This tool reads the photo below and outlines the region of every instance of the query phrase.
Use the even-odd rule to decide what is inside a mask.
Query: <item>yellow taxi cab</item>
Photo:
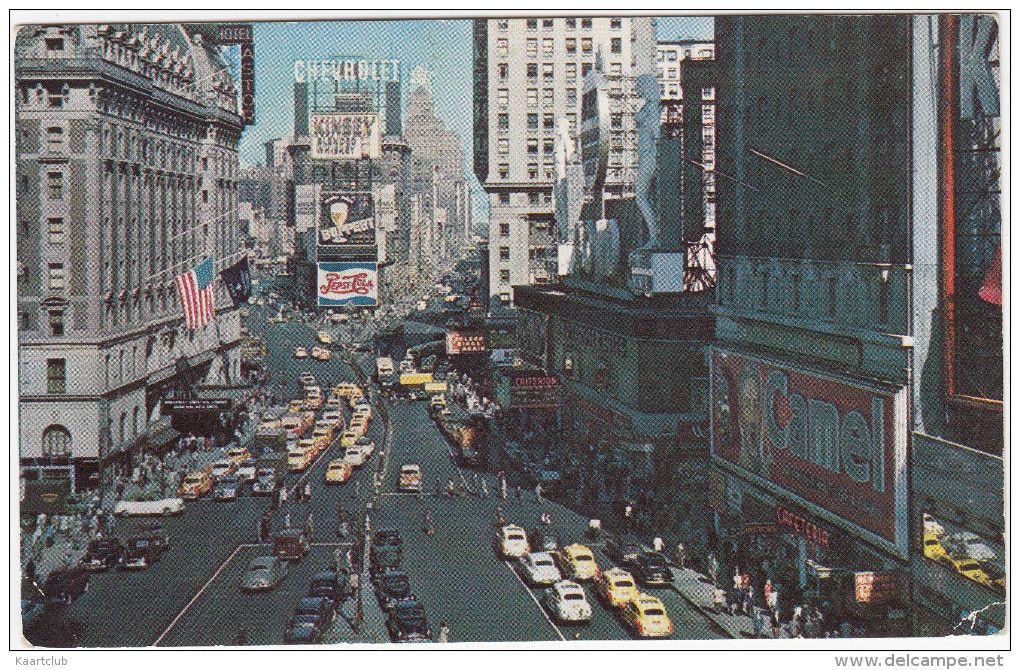
[[[327,409],[323,414],[322,422],[329,423],[336,429],[342,430],[345,424],[342,411],[338,409]]]
[[[290,412],[300,412],[303,410],[304,402],[303,400],[294,400],[289,403],[288,408]]]
[[[320,435],[324,435],[326,439],[327,444],[332,441],[334,431],[335,433],[336,428],[335,424],[325,420],[321,420],[316,422],[313,433],[313,437]]]
[[[361,400],[354,409],[354,413],[358,415],[364,415],[369,421],[372,417],[372,412],[371,405],[367,401]]]
[[[314,450],[310,448],[304,448],[300,447],[293,450],[288,453],[288,467],[291,472],[295,472],[304,471],[311,463],[314,457]]]
[[[446,407],[447,404],[445,396],[440,394],[432,396],[429,401],[429,408],[442,407]]]
[[[598,578],[599,570],[592,551],[588,547],[578,544],[572,544],[564,547],[554,555],[566,579],[577,580],[586,580]]]
[[[325,474],[325,484],[337,484],[346,482],[350,477],[353,472],[353,465],[341,458],[330,461]]]
[[[603,572],[598,578],[595,584],[595,590],[603,603],[610,607],[622,607],[639,595],[633,576],[627,571],[617,567],[614,567]]]
[[[371,420],[370,416],[366,413],[355,412],[352,416],[352,423],[363,423],[367,425]]]
[[[318,331],[317,336],[320,343],[327,344],[332,344],[332,337],[328,332],[324,331]]]
[[[357,430],[352,427],[344,431],[341,438],[341,447],[346,447],[353,446],[361,435]]]
[[[321,408],[324,402],[324,399],[321,393],[309,390],[306,394],[306,396],[303,402],[303,407],[306,409],[315,410]]]
[[[186,476],[181,486],[180,490],[182,498],[187,499],[194,500],[211,491],[213,484],[213,477],[206,471],[198,471],[190,473]]]
[[[333,396],[339,398],[348,398],[354,391],[360,393],[360,389],[355,384],[348,382],[341,382],[334,387],[333,392]]]
[[[640,594],[625,605],[621,613],[624,622],[638,637],[669,637],[673,631],[673,625],[666,612],[665,607],[660,599],[646,594]]]
[[[313,455],[313,457],[319,453],[321,449],[320,446],[321,442],[316,440],[313,438],[299,439],[297,446],[291,451],[300,450],[310,450]]]
[[[348,431],[354,431],[358,437],[364,436],[367,431],[367,423],[363,421],[358,421],[356,418],[349,423]]]
[[[926,530],[924,533],[924,555],[928,558],[940,562],[950,564],[952,563],[948,553],[942,544],[937,534]]]
[[[238,465],[244,461],[253,458],[249,450],[245,447],[235,447],[228,450],[227,457],[232,461]]]

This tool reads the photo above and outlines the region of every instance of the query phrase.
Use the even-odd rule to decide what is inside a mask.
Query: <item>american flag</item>
[[[188,329],[194,329],[206,324],[212,319],[214,312],[213,259],[208,258],[193,269],[183,274],[176,276],[175,278]]]

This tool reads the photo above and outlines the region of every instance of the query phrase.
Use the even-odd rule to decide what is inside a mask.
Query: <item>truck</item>
[[[253,494],[260,495],[268,495],[273,493],[282,483],[288,471],[287,451],[280,450],[265,452],[259,456],[256,462],[256,476],[253,485]]]
[[[395,378],[395,372],[393,360],[389,357],[378,357],[376,360],[377,381],[381,387],[386,388],[393,385]]]
[[[412,400],[420,397],[424,398],[428,397],[424,389],[424,384],[434,381],[431,373],[405,373],[400,376],[400,392],[409,396]]]

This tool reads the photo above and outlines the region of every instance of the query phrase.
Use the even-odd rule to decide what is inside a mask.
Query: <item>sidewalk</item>
[[[709,578],[689,568],[681,569],[672,566],[673,579],[672,588],[676,591],[731,638],[755,638],[753,622],[751,618],[740,614],[733,616],[727,613],[717,613],[714,609],[714,588]],[[766,625],[763,629],[761,638],[773,638],[771,623],[766,614]],[[780,627],[779,638],[788,638],[785,628]]]

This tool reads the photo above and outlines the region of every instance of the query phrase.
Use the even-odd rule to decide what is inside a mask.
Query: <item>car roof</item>
[[[590,548],[580,544],[576,543],[567,546],[563,548],[564,552],[571,554],[593,554]]]
[[[603,573],[606,577],[610,577],[615,579],[624,578],[628,578],[633,579],[632,575],[627,571],[621,568],[617,567],[613,567],[604,571]]]
[[[584,592],[583,588],[578,584],[569,580],[564,580],[554,584],[553,586],[557,591],[564,592]]]
[[[662,601],[657,597],[646,594],[641,594],[634,600],[640,605],[644,607],[656,606],[660,607],[664,607]]]
[[[537,552],[530,552],[529,556],[530,556],[532,560],[552,560],[552,555],[548,552],[542,551]]]
[[[507,533],[514,531],[524,532],[522,527],[513,524],[509,524],[502,527],[502,532]]]

